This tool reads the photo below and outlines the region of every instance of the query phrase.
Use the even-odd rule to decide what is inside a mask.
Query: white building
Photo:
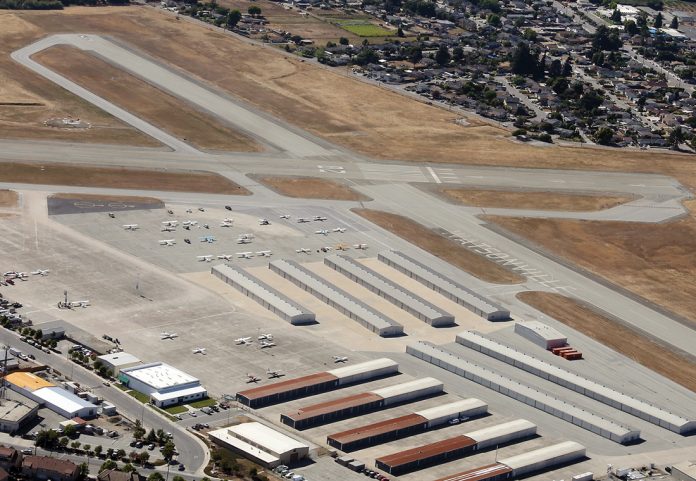
[[[159,407],[165,407],[199,400],[207,397],[207,390],[201,386],[198,379],[167,364],[159,362],[155,363],[145,364],[120,369],[119,380],[128,387],[149,396],[152,403]]]
[[[133,355],[125,352],[118,352],[116,353],[103,355],[98,357],[102,364],[112,371],[114,376],[118,376],[120,369],[135,366],[142,363],[140,359]]]
[[[50,382],[31,373],[21,372],[8,374],[5,378],[11,389],[48,408],[69,419],[76,417],[87,419],[97,416],[97,406],[81,398],[69,391],[57,386]]]
[[[309,451],[309,446],[258,422],[250,422],[209,432],[208,434],[213,442],[241,454],[266,467],[273,468],[281,464],[291,465],[307,456]]]

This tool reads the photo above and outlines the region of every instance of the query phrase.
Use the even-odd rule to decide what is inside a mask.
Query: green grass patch
[[[214,405],[218,403],[213,399],[209,398],[190,403],[189,404],[191,407],[199,409],[205,407],[213,406]]]
[[[128,394],[144,404],[150,403],[149,402],[149,396],[147,395],[134,390],[129,390],[131,391],[126,391],[127,393]]]
[[[351,20],[333,19],[330,21],[343,29],[361,37],[385,37],[394,36],[397,32],[373,24],[365,20]]]
[[[168,413],[173,415],[180,414],[186,412],[187,412],[187,408],[185,406],[179,405],[175,405],[177,406],[173,406],[165,408],[163,409]]]

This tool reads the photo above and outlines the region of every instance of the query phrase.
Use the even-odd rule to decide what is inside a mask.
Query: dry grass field
[[[676,176],[685,184],[696,188],[696,160],[688,155],[591,148],[526,145],[511,140],[508,131],[471,119],[466,127],[455,123],[456,114],[347,77],[271,48],[256,46],[224,34],[219,29],[196,25],[159,10],[135,6],[120,8],[92,8],[72,7],[60,12],[8,12],[1,15],[11,17],[7,22],[15,25],[13,34],[0,33],[7,40],[1,48],[4,53],[0,70],[7,66],[6,54],[14,48],[42,35],[57,32],[89,32],[113,36],[251,103],[271,114],[338,144],[377,158],[474,164],[617,171],[660,172]],[[25,89],[40,98],[48,90],[54,97],[58,89],[15,67],[13,74]]]
[[[531,306],[608,347],[628,357],[696,393],[696,364],[693,359],[675,352],[673,348],[662,344],[629,327],[628,327],[573,299],[553,293],[531,291],[519,293],[518,298]]]
[[[9,56],[11,52],[45,36],[45,31],[14,12],[5,10],[0,13],[0,138],[54,140],[99,143],[122,144],[142,146],[160,146],[158,142],[87,103],[52,83],[16,64]],[[50,119],[68,117],[81,119],[91,124],[91,129],[63,129],[46,126],[44,122]],[[56,17],[60,18],[60,14],[53,12]]]
[[[0,163],[0,178],[5,182],[111,188],[121,189],[170,191],[177,192],[195,192],[234,195],[250,195],[249,191],[226,178],[214,173],[203,172],[147,170],[143,169],[110,168],[63,164]]]
[[[572,220],[492,217],[487,219],[529,240],[545,249],[638,295],[688,319],[696,326],[696,244],[696,218],[692,215],[670,223],[656,224],[621,222],[579,221]]]
[[[459,244],[406,217],[386,212],[367,209],[351,209],[355,213],[439,258],[472,275],[487,282],[502,284],[513,284],[525,282],[523,277],[471,251]]]
[[[558,192],[483,190],[464,188],[441,188],[440,192],[450,199],[465,205],[480,207],[526,209],[557,211],[597,211],[610,208],[632,200],[630,197],[599,195],[564,194]]]
[[[169,94],[91,54],[70,46],[54,46],[35,55],[33,59],[39,62],[89,90],[162,129],[202,149],[251,152],[260,151],[261,147],[249,137],[225,125],[191,105]]]
[[[18,196],[17,192],[10,190],[0,190],[0,207],[16,207],[18,203]]]
[[[50,195],[51,198],[75,200],[90,201],[117,202],[135,202],[147,204],[159,204],[163,201],[152,197],[134,196],[104,195],[98,194],[71,193],[58,193]]]
[[[372,200],[344,184],[333,180],[309,177],[269,176],[254,176],[255,179],[273,190],[285,196],[297,198],[323,199],[330,200],[363,201]]]

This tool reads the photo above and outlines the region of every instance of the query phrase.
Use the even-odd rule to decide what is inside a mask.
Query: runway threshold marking
[[[430,174],[433,178],[435,182],[439,184],[443,182],[441,180],[438,176],[432,167],[426,167],[426,169]]]

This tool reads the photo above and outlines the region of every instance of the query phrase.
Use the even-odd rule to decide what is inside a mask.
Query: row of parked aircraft
[[[327,235],[332,232],[335,233],[344,233],[346,232],[346,228],[340,227],[336,227],[329,231],[329,230],[324,229],[315,231],[315,234],[323,235]]]
[[[250,259],[256,256],[261,257],[270,257],[274,254],[269,250],[267,250],[253,252],[253,251],[242,252],[238,252],[235,254],[237,258],[244,259]],[[210,255],[201,255],[196,257],[199,262],[212,262],[215,258],[228,261],[232,259],[234,255],[228,254],[216,255],[218,256]]]
[[[265,371],[269,379],[278,378],[285,376],[284,372],[277,370],[273,370],[269,368]],[[255,383],[261,381],[261,377],[248,373],[246,375],[247,383]]]

